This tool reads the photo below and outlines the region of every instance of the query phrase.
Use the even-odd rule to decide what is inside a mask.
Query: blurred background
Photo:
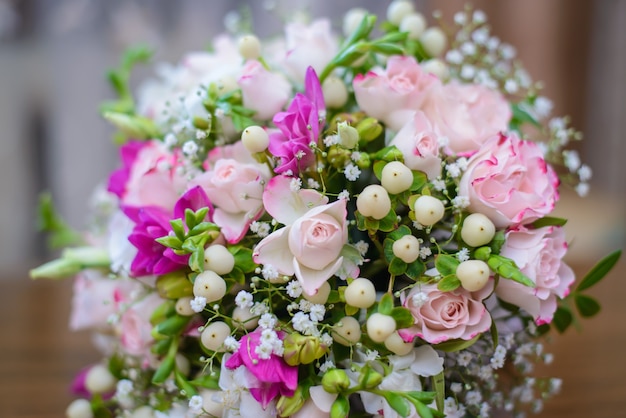
[[[43,238],[35,229],[36,199],[41,191],[51,191],[61,215],[74,227],[84,226],[90,193],[117,165],[117,150],[110,140],[113,129],[98,116],[98,104],[113,97],[105,79],[105,70],[116,66],[124,48],[142,42],[156,50],[154,61],[177,62],[185,52],[207,48],[212,37],[223,32],[235,16],[231,12],[245,7],[252,11],[255,33],[264,37],[280,33],[285,18],[302,9],[314,16],[330,16],[338,28],[346,10],[359,5],[383,17],[389,1],[378,0],[178,0],[0,0],[0,269],[1,292],[11,292],[13,281],[27,281],[27,270],[50,257]],[[624,247],[626,211],[626,139],[626,0],[497,0],[473,0],[474,8],[485,10],[494,35],[517,48],[517,54],[534,80],[545,81],[543,94],[554,101],[553,115],[569,115],[573,126],[585,133],[585,141],[576,147],[594,173],[590,195],[584,200],[565,189],[557,212],[569,219],[570,263],[586,267],[611,250]],[[33,300],[29,289],[22,289],[11,305],[2,306],[2,322],[11,306],[34,322],[40,321],[27,304],[55,307],[51,299],[57,296],[67,304],[69,286],[59,288],[37,283],[51,298]],[[626,288],[622,283],[619,292],[607,284],[601,289],[619,318],[604,318],[615,324],[615,348],[626,342],[625,312],[620,296]],[[4,325],[0,352],[12,356],[20,349],[25,331],[20,325]],[[464,3],[415,0],[416,8],[429,18],[437,8],[449,21]],[[608,373],[616,379],[626,371],[623,355],[618,353],[617,368],[608,365],[595,371],[598,382],[611,383],[600,373]],[[71,362],[95,357],[60,347],[56,358]],[[14,383],[12,371],[0,370],[0,394]],[[61,306],[56,312],[54,326],[63,327],[69,306]],[[574,357],[561,364],[564,371],[575,374],[581,359]],[[55,372],[66,380],[78,369],[65,367]],[[135,73],[135,81],[154,73],[145,66]],[[620,399],[623,414],[626,388],[622,378]],[[606,356],[606,351],[586,351],[583,356]],[[601,394],[586,403],[602,403]],[[572,338],[568,344],[584,344],[583,340]],[[620,416],[608,414],[575,415],[580,416]],[[35,353],[23,352],[24,361]],[[619,283],[617,273],[613,273],[613,283]],[[60,416],[59,409],[47,416]],[[45,416],[41,415],[5,415],[1,416]],[[588,379],[578,385],[591,384]]]

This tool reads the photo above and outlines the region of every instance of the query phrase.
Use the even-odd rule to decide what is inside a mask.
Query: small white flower
[[[301,295],[303,290],[301,285],[298,281],[294,280],[288,283],[286,287],[286,292],[290,297],[295,299]]]
[[[269,312],[269,307],[264,303],[259,302],[255,302],[253,306],[250,310],[251,313],[255,315],[261,315],[265,314]]]
[[[313,324],[310,319],[308,314],[301,312],[297,312],[293,317],[291,322],[294,330],[301,332],[305,332],[306,329],[310,328]]]
[[[376,350],[370,350],[368,349],[365,354],[365,361],[374,361],[378,359],[379,355],[378,351]]]
[[[344,169],[344,174],[347,180],[350,181],[356,181],[359,177],[361,173],[361,170],[355,165],[351,163],[349,163]]]
[[[366,242],[362,240],[361,240],[354,244],[354,246],[362,257],[364,257],[367,253],[369,248],[369,244]]]
[[[460,49],[463,54],[468,56],[472,56],[476,54],[477,49],[475,44],[472,42],[465,42],[461,45]]]
[[[260,359],[269,359],[271,356],[273,352],[273,347],[269,344],[260,344],[254,349],[255,353],[259,358]]]
[[[462,66],[460,74],[460,77],[466,80],[470,80],[473,79],[476,74],[476,67],[470,64],[466,64]]]
[[[336,368],[335,364],[330,360],[326,360],[323,364],[320,365],[320,371],[324,373],[328,370],[335,368]]]
[[[320,187],[320,186],[319,182],[312,178],[308,178],[307,180],[307,184],[309,188],[315,189],[319,189]]]
[[[265,314],[262,314],[258,322],[259,327],[266,329],[274,329],[274,326],[275,328],[277,322],[277,318],[272,314],[268,313],[263,313]]]
[[[494,369],[499,369],[503,367],[504,365],[505,360],[507,351],[505,347],[502,345],[498,345],[495,350],[493,356],[490,361],[491,367]]]
[[[489,39],[489,32],[488,28],[484,27],[477,29],[472,33],[471,37],[473,41],[477,44],[482,45],[486,44]]]
[[[240,308],[244,309],[252,307],[253,303],[253,295],[246,291],[243,290],[239,291],[235,299],[235,304]]]
[[[437,139],[438,146],[441,148],[446,147],[448,146],[450,141],[448,137],[446,136],[439,136]]]
[[[475,390],[471,391],[468,391],[466,394],[465,400],[468,405],[476,405],[480,404],[481,401],[482,403],[482,396],[480,392]]]
[[[251,232],[255,233],[261,238],[268,236],[270,231],[270,227],[266,222],[262,222],[254,221],[250,226],[250,228]]]
[[[301,299],[299,303],[299,309],[304,312],[310,312],[311,309],[313,305],[313,303],[305,299]]]
[[[338,200],[344,200],[348,201],[350,198],[350,194],[347,189],[346,191],[345,188],[343,191],[338,194]]]
[[[578,169],[578,175],[581,182],[586,182],[590,180],[592,176],[592,171],[590,167],[584,164]]]
[[[431,251],[430,247],[424,246],[420,246],[420,257],[423,259],[425,259],[431,255],[432,255],[432,249]]]
[[[454,393],[459,393],[463,390],[463,386],[461,383],[457,382],[453,382],[450,386],[450,390]]]
[[[330,136],[325,137],[323,141],[325,146],[328,147],[335,145],[339,143],[340,139],[338,135],[328,135]]]
[[[434,189],[438,191],[442,191],[446,189],[446,184],[444,180],[440,178],[438,178],[434,180],[433,179],[432,184]]]
[[[447,172],[450,177],[455,178],[459,177],[461,173],[461,171],[459,167],[456,163],[451,163],[453,164],[447,164],[446,167]]]
[[[239,349],[240,345],[240,343],[236,338],[232,336],[227,336],[223,343],[223,347],[227,350],[233,352]]]
[[[302,185],[302,180],[299,178],[295,178],[295,177],[291,179],[290,184],[290,190],[295,193],[296,192],[297,192],[301,189]]]
[[[516,50],[512,45],[506,44],[501,44],[500,47],[500,53],[502,57],[506,60],[510,60],[516,57]]]
[[[473,358],[473,356],[470,352],[466,351],[461,351],[457,356],[457,362],[460,366],[464,367],[468,366],[471,362]]]
[[[418,292],[411,297],[411,303],[414,307],[418,308],[423,306],[428,300],[428,296],[426,293],[422,292]]]
[[[500,43],[500,39],[494,36],[490,38],[489,39],[486,44],[487,48],[491,51],[493,51],[498,48],[498,47]]]
[[[115,396],[126,396],[132,392],[133,390],[133,382],[130,380],[126,379],[122,379],[117,382],[116,388],[116,392]]]
[[[469,205],[469,199],[467,196],[459,195],[452,199],[452,203],[454,207],[461,209],[467,208]]]
[[[333,339],[331,335],[327,333],[324,333],[320,336],[320,340],[321,344],[327,347],[330,347],[333,343]]]
[[[169,133],[165,136],[164,141],[165,145],[169,148],[171,148],[175,146],[177,144],[178,140],[174,134],[173,133]]]
[[[300,160],[300,159],[304,158],[305,154],[306,155],[304,151],[303,150],[299,150],[295,155],[296,159]]]
[[[473,23],[477,24],[478,25],[485,23],[487,20],[486,13],[481,10],[475,10],[473,14]]]
[[[319,322],[323,320],[326,312],[326,307],[322,304],[313,304],[313,306],[311,307],[309,315],[312,321],[317,322]]]
[[[462,63],[463,61],[463,56],[460,51],[456,50],[451,50],[447,52],[445,57],[446,59],[449,63],[458,65]]]
[[[273,280],[278,278],[279,274],[277,269],[273,266],[269,264],[267,264],[263,266],[261,273],[266,280]]]
[[[577,193],[580,197],[584,197],[588,195],[590,188],[589,184],[587,183],[578,183],[580,184],[576,185],[575,189]]]
[[[200,413],[202,410],[203,405],[203,401],[202,397],[198,395],[195,395],[190,398],[189,403],[189,408],[191,412],[196,413]]]
[[[196,130],[196,139],[201,140],[206,138],[207,136],[207,135],[206,131],[202,130]]]
[[[553,102],[547,98],[542,96],[536,98],[534,105],[534,110],[536,114],[539,119],[543,119],[547,117],[551,112],[553,108]]]
[[[470,255],[469,257],[470,252],[468,248],[464,247],[459,251],[457,252],[456,257],[458,260],[458,261],[462,262],[466,261],[470,259]]]
[[[361,153],[357,151],[355,151],[351,153],[350,157],[352,161],[357,162],[359,161],[361,157]]]
[[[193,141],[188,141],[183,144],[182,150],[185,155],[190,156],[195,156],[198,151],[198,145]]]
[[[518,84],[515,80],[511,79],[507,79],[504,85],[504,90],[508,93],[513,94],[517,92],[519,88]]]
[[[461,11],[458,12],[454,14],[454,21],[457,25],[461,26],[466,24],[467,22],[467,16],[465,12]]]
[[[581,161],[578,152],[575,150],[564,150],[563,152],[564,164],[570,172],[574,172],[581,167]]]
[[[190,301],[190,306],[193,311],[197,313],[202,312],[206,306],[207,302],[206,298],[201,296],[196,296],[195,298]]]

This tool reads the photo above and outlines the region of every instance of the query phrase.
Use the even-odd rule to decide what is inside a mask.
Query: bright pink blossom
[[[520,307],[533,316],[538,325],[550,323],[557,308],[557,299],[566,297],[575,278],[573,270],[562,261],[567,249],[567,245],[563,229],[555,226],[550,226],[536,229],[529,229],[521,227],[508,231],[506,235],[506,240],[501,250],[501,255],[511,258],[526,276],[530,278],[535,284],[534,288],[522,285],[511,280],[501,279],[496,289],[496,293],[500,299]]]
[[[287,110],[274,115],[273,121],[280,131],[270,133],[269,151],[276,157],[280,159],[280,163],[275,169],[275,173],[282,174],[296,175],[312,166],[315,161],[315,154],[309,144],[317,144],[319,133],[323,129],[325,117],[325,105],[320,82],[313,68],[309,67],[306,74],[304,94],[298,92]]]
[[[261,331],[257,330],[251,333],[245,334],[240,341],[240,348],[226,360],[225,366],[230,369],[235,369],[242,366],[246,368],[255,379],[249,383],[249,390],[253,397],[261,404],[264,409],[268,406],[273,399],[280,395],[287,396],[293,396],[298,385],[298,366],[290,366],[280,357],[274,354],[267,359],[260,358],[256,353],[256,348],[261,344]],[[279,338],[283,338],[283,333],[279,333]]]
[[[460,287],[453,291],[443,292],[438,289],[436,284],[423,284],[415,287],[403,297],[403,305],[412,312],[415,322],[414,326],[410,328],[399,330],[399,334],[406,341],[411,341],[416,337],[420,338],[431,344],[437,344],[452,339],[470,340],[476,336],[489,330],[491,323],[491,318],[483,302],[493,289],[493,281],[490,281],[484,288],[476,292],[469,292]],[[414,298],[418,293],[423,293],[427,298]]]
[[[505,136],[501,134],[491,138],[484,143],[476,154],[469,159],[467,169],[461,178],[459,188],[459,195],[469,197],[469,211],[483,213],[499,228],[532,222],[552,212],[558,197],[559,180],[553,169],[547,164],[539,147],[533,142],[520,140],[516,135]]]

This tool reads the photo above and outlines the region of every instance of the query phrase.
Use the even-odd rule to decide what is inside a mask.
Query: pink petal
[[[295,274],[305,293],[309,295],[314,295],[317,291],[334,273],[338,271],[341,266],[343,261],[343,257],[339,257],[335,263],[330,264],[325,268],[321,270],[313,270],[302,265],[293,257],[293,267]]]
[[[253,258],[256,264],[266,264],[271,265],[277,269],[282,274],[290,276],[294,274],[293,263],[293,256],[288,245],[288,234],[290,227],[284,227],[274,232],[262,240],[254,249]]]
[[[245,212],[235,213],[229,213],[218,208],[216,208],[213,217],[213,221],[220,227],[223,234],[228,243],[236,243],[240,241],[246,233],[251,222],[252,221]]]
[[[290,225],[306,213],[312,207],[325,204],[329,201],[327,197],[314,190],[308,189],[302,189],[297,192],[291,191],[291,177],[283,176],[275,176],[268,183],[263,194],[263,204],[267,212],[280,223],[286,225]]]

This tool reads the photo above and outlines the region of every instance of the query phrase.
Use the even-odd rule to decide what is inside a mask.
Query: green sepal
[[[543,217],[533,222],[532,225],[536,229],[548,226],[563,226],[567,223],[567,219],[556,217]]]
[[[407,269],[404,274],[410,278],[414,280],[416,280],[425,272],[426,268],[423,262],[416,260],[415,262],[408,264]]]
[[[437,344],[433,345],[434,349],[448,352],[454,352],[462,350],[467,348],[471,346],[480,338],[480,334],[469,340],[457,339],[447,341]]]
[[[392,207],[385,217],[379,220],[378,230],[385,232],[391,232],[397,228],[397,216],[395,212]]]
[[[400,415],[403,417],[408,417],[411,411],[410,404],[404,396],[397,392],[389,391],[383,391],[382,394],[389,405],[393,409]]]
[[[573,322],[573,317],[571,311],[567,308],[560,306],[556,310],[553,317],[552,323],[556,328],[559,333],[564,333]]]
[[[495,254],[499,254],[501,251],[501,249],[504,244],[506,240],[506,236],[504,231],[500,230],[495,233],[494,237],[490,243],[489,246],[490,250],[491,248],[491,253]]]
[[[498,255],[492,254],[487,261],[487,263],[492,270],[505,279],[510,279],[523,285],[529,287],[534,288],[536,285],[529,277],[522,273],[511,259]]]
[[[601,307],[597,300],[587,295],[577,293],[574,297],[575,303],[579,313],[583,317],[587,318],[591,317],[595,315],[600,311]]]
[[[385,315],[391,315],[392,311],[394,307],[394,301],[392,295],[388,293],[384,293],[381,299],[378,304],[378,312]]]
[[[349,416],[350,409],[350,405],[348,400],[345,395],[339,394],[333,403],[330,410],[330,418],[344,418]]]
[[[178,218],[176,219],[170,220],[170,224],[175,235],[181,242],[185,240],[186,235],[184,225],[182,219]]]
[[[204,271],[204,247],[196,247],[189,257],[188,264],[190,269],[195,272],[199,272],[199,273]]]
[[[413,181],[411,185],[409,190],[412,192],[418,192],[427,183],[428,179],[426,173],[419,171],[414,170],[412,171],[413,177]]]
[[[619,259],[621,255],[622,251],[621,250],[617,250],[604,258],[595,265],[585,276],[575,289],[578,292],[588,289],[597,283],[605,277],[608,272],[612,269]]]
[[[155,241],[164,246],[170,248],[175,249],[179,249],[181,248],[183,243],[182,242],[178,237],[174,236],[167,235],[159,238],[156,238]]]
[[[405,273],[407,269],[408,266],[406,262],[397,257],[394,257],[389,264],[388,269],[389,273],[394,276],[399,276]]]
[[[382,172],[384,168],[388,163],[387,161],[377,160],[373,165],[373,171],[376,177],[379,181],[382,179]]]

